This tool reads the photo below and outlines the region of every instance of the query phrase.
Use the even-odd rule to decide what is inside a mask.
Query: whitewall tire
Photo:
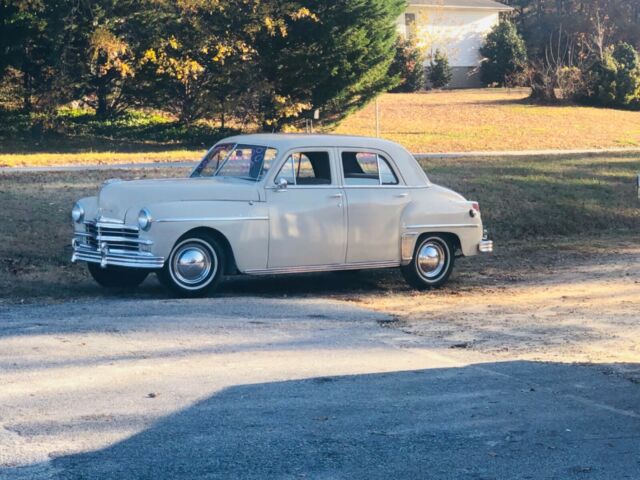
[[[195,297],[202,296],[214,290],[220,282],[224,268],[224,251],[213,237],[205,234],[197,234],[195,235],[188,235],[180,239],[173,248],[163,268],[158,274],[161,283],[179,296],[188,297]]]
[[[440,287],[447,282],[453,270],[455,257],[455,249],[447,237],[440,235],[428,235],[421,238],[416,244],[413,257],[411,263],[401,268],[402,273],[406,281],[413,287],[421,290]]]

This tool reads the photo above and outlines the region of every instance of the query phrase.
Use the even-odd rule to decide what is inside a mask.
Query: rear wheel
[[[205,234],[198,234],[191,236],[186,236],[177,242],[172,251],[162,270],[158,272],[158,277],[162,284],[178,295],[184,297],[195,297],[202,296],[216,288],[220,281],[224,270],[224,251],[213,237]]]
[[[134,288],[141,284],[146,278],[149,272],[147,270],[123,267],[111,266],[103,268],[97,263],[88,263],[88,270],[95,281],[100,285],[107,288],[120,288],[129,289]]]
[[[411,263],[400,268],[405,279],[412,287],[422,290],[440,287],[446,283],[450,276],[454,266],[454,248],[450,241],[445,237],[440,235],[430,235],[423,238],[417,243]]]

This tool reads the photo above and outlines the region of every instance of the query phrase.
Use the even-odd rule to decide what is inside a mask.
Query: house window
[[[414,40],[416,36],[416,17],[414,13],[405,13],[405,35],[408,40]]]

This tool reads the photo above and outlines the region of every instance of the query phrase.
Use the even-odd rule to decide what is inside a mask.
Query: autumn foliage
[[[320,109],[324,122],[334,122],[396,84],[399,79],[387,73],[393,58],[396,37],[394,23],[404,6],[403,0],[223,0],[100,0],[81,2],[70,0],[0,0],[0,26],[4,34],[0,40],[0,74],[14,83],[14,101],[28,111],[51,111],[72,100],[93,107],[100,118],[110,118],[133,106],[156,107],[172,113],[185,125],[201,118],[217,119],[223,128],[231,118],[236,124],[250,122],[269,130],[277,130],[304,120]]]

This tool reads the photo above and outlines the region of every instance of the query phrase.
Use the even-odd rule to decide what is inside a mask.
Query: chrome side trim
[[[154,221],[155,223],[178,222],[197,222],[204,221],[208,222],[223,221],[266,221],[270,218],[266,216],[257,216],[255,217],[192,217],[170,218],[164,218],[158,219]]]
[[[453,228],[479,228],[482,226],[478,224],[435,224],[431,225],[425,224],[423,225],[407,225],[403,228],[410,229],[432,229]]]
[[[281,191],[284,190],[304,190],[327,189],[338,189],[342,188],[341,186],[336,184],[318,185],[303,185],[291,184],[287,185],[286,189],[278,188],[278,186],[266,186],[265,190]]]
[[[343,185],[341,188],[348,190],[349,189],[359,190],[360,189],[383,189],[387,190],[396,189],[409,189],[414,190],[431,188],[429,185],[419,185],[415,186],[405,185],[397,184],[399,185],[382,185],[376,184],[374,185]]]
[[[367,262],[343,264],[317,265],[313,266],[278,267],[269,269],[246,270],[242,273],[252,275],[291,274],[296,273],[303,273],[347,270],[370,269],[399,267],[400,263],[397,261],[384,261],[380,262]]]

